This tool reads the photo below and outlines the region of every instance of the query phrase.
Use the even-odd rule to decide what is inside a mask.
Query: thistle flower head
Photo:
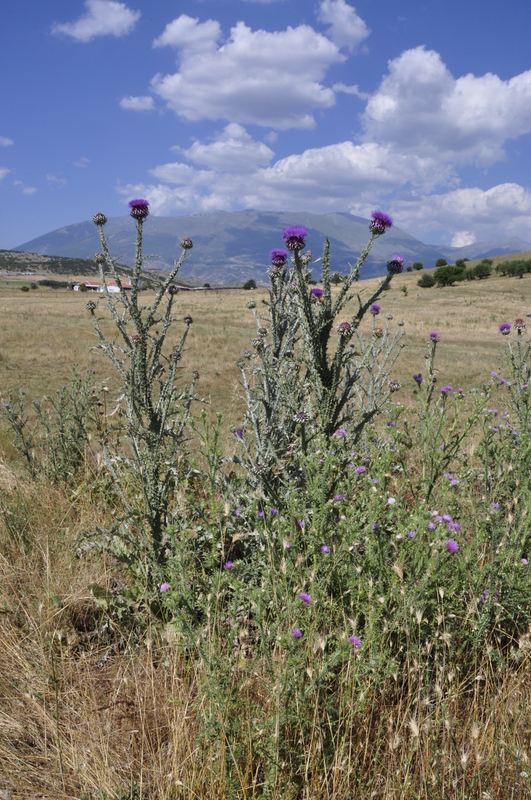
[[[307,235],[307,229],[303,226],[295,225],[293,226],[289,226],[284,229],[282,235],[284,239],[286,246],[289,250],[301,250],[305,245],[305,238]]]
[[[288,262],[288,252],[283,249],[272,249],[270,252],[270,261],[272,265],[280,268],[285,266]]]
[[[319,299],[322,298],[323,294],[323,289],[318,287],[314,287],[311,289],[311,293],[312,297]]]
[[[192,239],[188,236],[184,236],[180,241],[180,247],[185,250],[193,248],[194,244]]]
[[[130,216],[139,221],[143,221],[147,217],[149,213],[149,204],[147,200],[143,199],[134,199],[129,202],[130,212]]]
[[[440,341],[440,337],[438,333],[436,332],[430,332],[429,337],[430,335],[430,340],[433,342],[438,342]]]
[[[387,269],[390,274],[398,274],[403,271],[405,258],[398,254],[393,254],[391,258],[387,263]]]
[[[348,637],[350,642],[357,650],[361,647],[361,641],[357,636],[353,635],[352,635]]]
[[[448,539],[446,542],[446,549],[451,553],[456,553],[459,548],[459,547],[456,541],[452,539]]]
[[[393,221],[391,217],[385,213],[379,210],[372,211],[371,220],[369,223],[369,230],[376,235],[382,235],[387,229],[392,227]]]
[[[305,604],[311,604],[312,600],[310,595],[304,592],[300,592],[298,596]]]
[[[107,218],[104,213],[98,212],[92,218],[95,225],[100,226],[101,226],[107,223]]]
[[[413,374],[413,378],[415,382],[419,385],[421,385],[423,380],[422,374],[420,373],[416,374]]]
[[[86,307],[92,314],[96,308],[96,304],[94,301],[90,300],[86,303]]]
[[[188,325],[192,324],[193,323],[193,319],[191,315],[187,314],[183,319],[184,322]]]
[[[294,628],[291,632],[293,637],[296,639],[297,639],[301,638],[302,634],[301,630],[298,628]]]
[[[174,284],[170,284],[167,289],[167,292],[171,295],[176,294],[179,292],[179,288]]]
[[[350,323],[346,321],[339,323],[337,327],[337,331],[340,336],[349,336],[352,332],[352,327]]]
[[[99,252],[94,255],[94,261],[99,264],[104,263],[105,263],[105,255],[101,252]]]
[[[370,313],[374,316],[378,315],[380,313],[381,307],[381,306],[377,304],[373,304],[370,308]]]
[[[507,335],[510,333],[511,327],[510,323],[503,323],[499,325],[499,330],[502,335]]]

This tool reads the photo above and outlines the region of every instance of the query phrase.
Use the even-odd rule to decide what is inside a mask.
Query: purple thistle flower
[[[422,374],[420,373],[416,374],[413,374],[413,378],[415,382],[419,385],[421,385],[423,380]]]
[[[525,566],[529,565],[528,564],[528,559],[526,558],[521,558],[521,563]]]
[[[393,254],[391,258],[387,263],[387,268],[389,273],[394,274],[398,274],[403,271],[405,258],[402,256],[397,254]]]
[[[382,235],[387,229],[392,227],[393,222],[393,218],[380,210],[376,210],[372,212],[371,219],[369,223],[369,230],[376,235]]]
[[[234,436],[235,436],[240,439],[243,439],[243,430],[240,428],[239,428],[234,431]]]
[[[444,395],[453,391],[453,387],[450,385],[446,385],[440,388],[440,392]]]
[[[291,632],[293,637],[296,639],[297,639],[301,638],[302,634],[301,630],[298,628],[294,628]]]
[[[330,551],[330,547],[327,545],[322,545],[321,548],[321,552],[325,554],[328,554]]]
[[[263,518],[264,516],[264,512],[262,511],[258,511],[257,513],[257,517],[259,518]]]
[[[339,493],[334,496],[334,502],[341,502],[345,501],[346,497],[343,494]]]
[[[499,504],[496,502],[492,502],[491,505],[492,510],[493,508],[493,513],[499,509]]]
[[[452,517],[448,514],[445,514],[441,515],[441,520],[447,523],[451,523],[453,522]]]
[[[381,309],[381,306],[377,304],[373,304],[370,308],[370,313],[375,316],[379,314]]]
[[[499,324],[499,332],[503,335],[507,335],[510,333],[511,327],[510,323],[505,323]]]
[[[313,297],[320,298],[323,296],[323,289],[318,287],[313,287],[311,290],[311,294]]]
[[[446,542],[446,549],[451,553],[456,553],[459,548],[459,547],[456,541],[452,539],[448,539]]]
[[[411,530],[407,532],[407,537],[410,539],[414,539],[416,535],[416,531],[412,530]]]
[[[231,562],[230,560],[224,563],[223,567],[226,570],[231,570],[233,567],[233,562]]]
[[[347,434],[345,430],[341,428],[338,428],[332,435],[333,438],[346,438]]]
[[[357,636],[353,635],[349,636],[349,638],[350,643],[356,648],[359,649],[361,646],[361,641]]]
[[[147,200],[143,199],[134,199],[129,202],[129,206],[131,210],[130,214],[133,218],[137,220],[142,221],[148,216],[149,212],[149,204]]]
[[[163,593],[164,593],[170,589],[170,584],[165,582],[160,585],[160,592]]]
[[[305,521],[303,520],[298,520],[297,523],[298,527],[302,530],[306,529],[305,528]]]
[[[433,342],[439,342],[440,340],[439,334],[436,332],[430,332],[429,337],[430,335],[430,340]]]
[[[359,475],[364,473],[366,472],[366,468],[364,466],[360,466],[355,469],[355,473]]]
[[[350,335],[352,331],[352,327],[350,323],[348,321],[344,321],[340,323],[339,323],[337,327],[337,331],[340,336],[346,336]]]
[[[300,592],[298,596],[305,604],[311,604],[312,600],[310,595],[304,592]]]
[[[283,267],[287,264],[288,260],[288,252],[283,249],[272,249],[270,252],[270,261],[272,265],[279,267]]]
[[[433,530],[435,529],[435,524],[433,521],[429,521],[428,524],[428,530],[432,531]]]
[[[270,511],[270,515],[274,516],[279,514],[279,513],[278,509],[274,508],[271,508]]]
[[[460,531],[461,529],[461,527],[459,523],[453,521],[447,524],[450,531]]]
[[[305,245],[305,238],[307,235],[307,229],[302,226],[296,225],[294,226],[289,226],[284,229],[282,235],[284,239],[286,246],[289,250],[301,250]]]
[[[371,526],[372,530],[375,531],[379,529],[379,524],[377,522],[373,522]]]

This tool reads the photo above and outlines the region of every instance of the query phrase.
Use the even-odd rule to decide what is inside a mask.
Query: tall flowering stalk
[[[169,351],[165,346],[174,319],[172,315],[177,289],[173,282],[193,242],[187,237],[181,240],[181,255],[166,278],[160,281],[151,305],[143,307],[139,301],[143,267],[142,238],[143,224],[149,213],[147,200],[140,199],[130,201],[131,215],[136,222],[136,247],[130,287],[126,289],[116,264],[109,251],[103,228],[107,220],[104,214],[98,213],[92,218],[99,231],[102,249],[96,256],[106,306],[117,330],[117,336],[111,340],[105,335],[97,315],[98,304],[91,300],[87,303],[103,351],[120,375],[122,386],[117,408],[125,422],[118,430],[130,445],[119,455],[111,453],[107,438],[103,442],[105,463],[112,474],[126,510],[126,522],[120,533],[122,540],[135,550],[147,548],[157,562],[164,561],[163,537],[168,520],[170,499],[177,480],[177,458],[182,444],[197,375],[193,372],[190,387],[182,393],[176,385],[183,348],[192,320],[190,316],[184,317],[185,329]],[[124,480],[130,481],[133,477],[139,491],[131,493]],[[109,276],[119,289],[118,293],[109,292]],[[126,474],[122,469],[123,464],[129,468]]]
[[[254,356],[249,350],[246,355],[252,363],[251,371],[246,370],[245,361],[240,362],[247,403],[247,419],[239,437],[246,455],[245,462],[267,493],[274,495],[280,479],[288,473],[300,476],[301,468],[297,453],[306,454],[310,441],[327,443],[339,428],[348,430],[349,442],[357,441],[367,423],[376,415],[388,398],[390,389],[383,384],[382,376],[387,375],[395,357],[389,354],[398,344],[402,334],[391,337],[386,333],[385,344],[389,350],[380,361],[381,345],[375,348],[374,340],[367,346],[358,335],[359,352],[350,344],[363,318],[390,284],[393,275],[402,271],[404,258],[394,254],[387,265],[389,274],[367,300],[351,290],[375,240],[392,226],[392,218],[380,211],[375,211],[369,224],[370,239],[333,298],[330,270],[330,244],[326,239],[322,260],[322,288],[311,287],[309,265],[312,259],[311,252],[303,253],[307,232],[303,226],[290,226],[283,231],[286,250],[271,250],[269,299],[267,303],[268,319],[264,320],[253,306],[258,336],[253,340]],[[340,318],[346,306],[356,296],[358,306],[350,320]],[[367,390],[359,390],[368,369],[371,374]],[[288,270],[289,250],[292,255],[292,268]]]

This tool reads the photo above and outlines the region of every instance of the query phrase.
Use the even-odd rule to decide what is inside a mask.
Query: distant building
[[[81,286],[86,286],[86,291],[91,292],[104,293],[104,288],[102,282],[90,281],[86,280],[74,285],[73,288],[74,291],[79,291]],[[106,282],[107,289],[109,293],[118,293],[120,290],[117,284],[113,281]],[[122,281],[122,288],[126,291],[130,291],[132,286],[128,283]]]

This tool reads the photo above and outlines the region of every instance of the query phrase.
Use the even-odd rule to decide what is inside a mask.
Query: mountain
[[[235,284],[254,278],[258,284],[266,284],[270,249],[283,246],[282,231],[287,225],[300,224],[308,229],[307,245],[316,259],[321,255],[325,237],[329,238],[331,246],[331,271],[346,273],[368,241],[368,220],[345,213],[320,215],[307,212],[263,212],[248,210],[235,212],[217,211],[187,216],[167,217],[150,216],[144,224],[143,251],[151,256],[145,266],[150,269],[169,269],[180,254],[179,240],[186,235],[194,240],[195,247],[188,253],[180,274],[184,278],[217,284]],[[385,235],[377,239],[362,269],[361,278],[367,278],[385,274],[387,261],[394,252],[405,256],[407,265],[420,260],[426,268],[433,266],[438,258],[485,257],[492,254],[492,247],[498,245],[497,253],[531,249],[531,245],[519,246],[504,243],[488,243],[484,253],[479,243],[462,248],[427,245],[394,226]],[[88,259],[101,249],[97,228],[90,220],[59,229],[18,246],[15,250]],[[128,216],[110,217],[104,229],[112,255],[123,264],[132,265],[135,239],[133,220]],[[313,266],[314,277],[318,279],[321,267],[317,264]],[[469,248],[473,248],[474,256],[466,255]]]
[[[518,237],[511,237],[503,240],[491,240],[478,242],[457,248],[456,247],[438,246],[447,260],[451,260],[452,263],[461,258],[467,258],[470,260],[480,259],[505,254],[522,252],[531,250],[531,243],[525,241]]]

